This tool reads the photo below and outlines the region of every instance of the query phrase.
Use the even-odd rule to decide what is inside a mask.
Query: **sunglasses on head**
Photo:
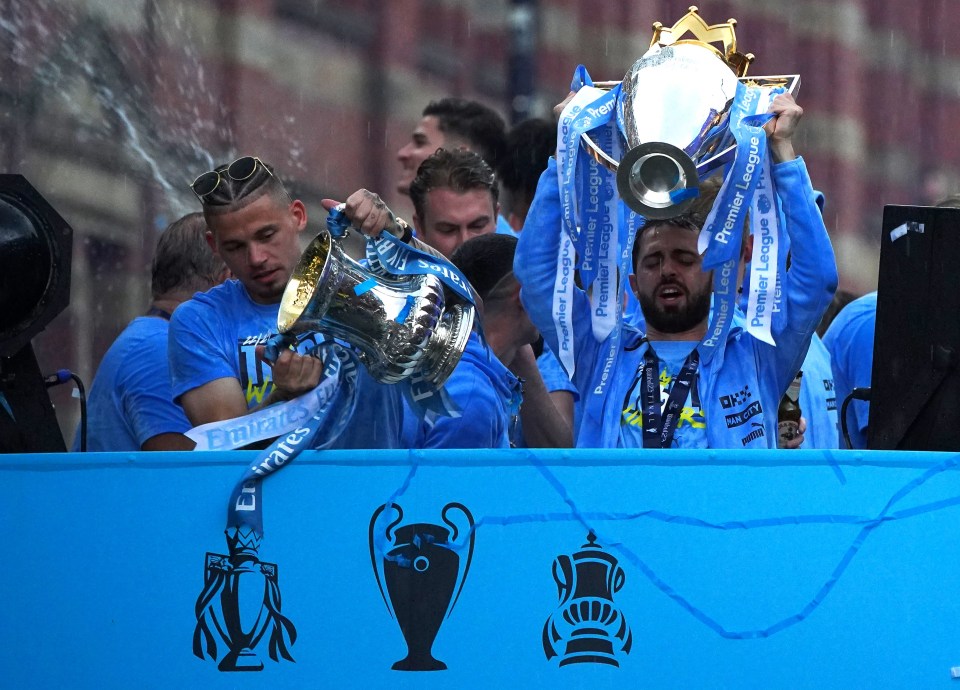
[[[191,185],[192,190],[201,201],[207,196],[215,191],[223,178],[224,173],[231,179],[238,182],[248,179],[253,176],[259,166],[272,176],[274,175],[270,170],[259,158],[252,156],[245,156],[235,160],[224,169],[205,172],[196,178]]]

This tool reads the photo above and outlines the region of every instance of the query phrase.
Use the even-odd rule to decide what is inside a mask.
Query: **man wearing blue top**
[[[411,447],[499,447],[507,441],[506,411],[516,405],[514,384],[519,376],[526,381],[520,415],[523,420],[523,443],[535,447],[568,447],[572,444],[571,421],[561,415],[548,393],[530,344],[538,335],[524,312],[518,296],[519,287],[511,271],[516,238],[494,234],[488,222],[486,232],[466,242],[458,232],[444,248],[455,256],[465,246],[484,240],[477,246],[485,250],[461,255],[470,281],[479,280],[474,288],[485,302],[487,289],[492,290],[486,320],[488,344],[474,334],[463,358],[446,385],[455,401],[470,408],[459,418],[417,420],[410,410],[405,416],[405,439]],[[429,226],[454,224],[456,218],[477,216],[490,220],[495,212],[499,191],[493,171],[477,154],[468,150],[440,150],[424,160],[410,189],[416,208],[414,221],[421,239],[428,235],[421,231]],[[396,230],[397,218],[376,194],[361,189],[345,201],[344,213],[354,226],[371,235],[384,227],[410,243],[418,240]],[[487,390],[480,392],[479,385],[485,376]],[[324,205],[330,208],[337,202],[325,200]],[[517,288],[511,301],[510,287]]]
[[[712,273],[702,271],[697,239],[713,200],[700,197],[689,214],[668,220],[648,222],[638,234],[634,248],[634,274],[629,281],[644,314],[646,334],[624,323],[620,348],[611,350],[614,334],[597,343],[590,329],[589,299],[582,291],[575,292],[571,318],[576,356],[575,381],[581,393],[582,416],[576,445],[583,447],[771,448],[777,446],[777,404],[801,363],[810,338],[835,289],[837,278],[832,248],[803,163],[793,151],[792,137],[802,112],[789,95],[781,94],[772,103],[773,118],[766,126],[774,180],[779,193],[793,252],[790,279],[785,287],[786,320],[772,329],[778,347],[768,346],[734,325],[715,357],[700,364],[698,345],[706,334],[712,293]],[[520,240],[515,266],[528,312],[553,349],[560,346],[551,308],[562,225],[556,165],[553,161],[543,176]]]
[[[203,205],[210,246],[224,261],[235,278],[181,306],[170,321],[170,364],[173,393],[194,425],[232,420],[275,403],[291,399],[316,388],[322,372],[321,360],[306,353],[323,334],[299,341],[298,351],[284,350],[271,368],[256,352],[276,330],[279,305],[285,288],[301,254],[299,239],[308,222],[303,202],[292,199],[271,168],[257,158],[247,156],[199,176],[192,187]],[[365,422],[349,426],[332,447],[345,448],[372,448],[399,447],[402,418],[401,394],[397,387],[378,383],[360,366],[358,377],[358,398],[354,417]]]
[[[160,237],[152,264],[152,303],[147,313],[131,322],[107,351],[96,373],[88,399],[87,451],[190,450],[195,444],[182,434],[192,427],[180,407],[173,401],[168,363],[168,339],[169,320],[176,307],[193,296],[222,282],[226,274],[224,263],[211,252],[206,240],[207,228],[201,213],[191,213],[171,224]],[[78,429],[72,450],[79,450],[80,429]]]
[[[519,285],[512,273],[512,263],[517,239],[502,235],[490,234],[465,242],[453,253],[452,261],[470,282],[481,302],[484,337],[475,329],[470,336],[466,351],[445,385],[448,394],[461,410],[458,417],[430,416],[405,429],[413,448],[504,448],[515,444],[522,392],[521,381],[507,368],[523,353],[529,355],[529,346],[539,335],[525,313],[519,299]]]
[[[855,387],[871,387],[871,382],[876,322],[877,293],[874,291],[852,301],[839,312],[825,333],[823,342],[830,354],[834,375],[838,408],[842,406],[843,402]],[[865,449],[867,445],[869,414],[869,402],[853,399],[847,410],[846,424],[852,449]],[[838,430],[838,442],[841,448],[846,448],[846,443],[840,438]]]

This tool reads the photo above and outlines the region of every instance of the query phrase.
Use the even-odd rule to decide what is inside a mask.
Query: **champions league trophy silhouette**
[[[612,596],[623,587],[625,575],[616,558],[597,545],[594,534],[590,533],[586,544],[573,557],[562,555],[556,558],[553,565],[553,576],[556,582],[560,599],[558,608],[547,620],[543,628],[542,641],[547,660],[560,655],[560,666],[578,663],[601,663],[619,667],[617,656],[619,652],[629,653],[632,646],[632,634],[622,613],[613,603]]]
[[[412,671],[446,670],[447,665],[432,656],[432,646],[443,620],[450,615],[463,587],[471,562],[475,538],[473,517],[466,507],[458,503],[449,503],[441,510],[441,518],[449,528],[434,524],[416,523],[398,527],[404,513],[398,504],[385,504],[375,511],[370,521],[369,540],[371,559],[378,586],[390,613],[397,620],[408,648],[408,656],[392,665],[393,670]],[[378,530],[377,521],[389,506],[396,511],[397,517],[383,530]],[[460,528],[447,516],[452,511],[459,511],[466,519],[466,524]],[[464,537],[459,544],[455,542],[461,533]],[[459,553],[466,548],[465,558]]]
[[[294,661],[286,646],[296,641],[296,631],[292,623],[280,613],[281,604],[276,564],[260,562],[258,555],[260,538],[254,531],[230,528],[226,531],[229,555],[207,553],[204,588],[196,603],[197,624],[194,632],[193,653],[202,660],[205,654],[216,660],[218,649],[210,624],[229,650],[217,666],[220,671],[261,671],[264,665],[254,650],[269,631],[269,657],[277,662],[279,655],[289,661]]]

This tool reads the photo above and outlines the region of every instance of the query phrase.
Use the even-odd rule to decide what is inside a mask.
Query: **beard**
[[[692,329],[707,319],[709,314],[712,289],[709,285],[700,292],[692,294],[677,283],[672,282],[659,284],[652,294],[637,294],[646,323],[662,333],[681,333]],[[672,285],[683,291],[686,297],[682,305],[663,307],[659,306],[654,296],[659,289],[667,284]]]

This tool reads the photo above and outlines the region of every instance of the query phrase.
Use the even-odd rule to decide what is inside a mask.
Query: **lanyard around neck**
[[[699,365],[699,355],[697,347],[688,355],[674,381],[670,391],[665,409],[661,413],[661,390],[659,382],[659,360],[652,347],[648,345],[641,371],[640,381],[641,385],[640,398],[642,402],[643,426],[643,448],[667,448],[671,447],[683,406],[695,382]]]

